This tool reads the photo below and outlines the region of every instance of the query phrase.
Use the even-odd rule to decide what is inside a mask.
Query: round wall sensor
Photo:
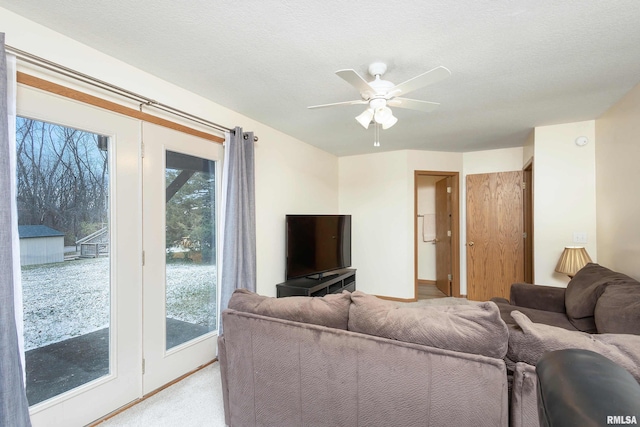
[[[585,136],[579,136],[579,137],[575,139],[575,144],[578,146],[586,146],[589,141],[587,137]]]

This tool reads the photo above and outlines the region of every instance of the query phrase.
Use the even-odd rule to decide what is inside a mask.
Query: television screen
[[[322,273],[351,266],[351,215],[286,215],[286,280],[299,277],[317,275],[321,277]]]

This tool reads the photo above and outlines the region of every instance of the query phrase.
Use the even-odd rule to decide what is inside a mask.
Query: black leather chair
[[[586,350],[570,349],[550,352],[542,356],[535,367],[538,378],[538,404],[540,427],[562,427],[579,426],[583,427],[615,425],[637,425],[640,421],[640,385],[629,372],[602,355]]]

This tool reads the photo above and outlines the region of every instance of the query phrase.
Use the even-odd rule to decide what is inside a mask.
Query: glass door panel
[[[17,99],[18,116],[16,132],[20,250],[23,287],[26,388],[33,427],[56,425],[85,425],[142,396],[142,333],[140,199],[140,122],[18,84]]]
[[[215,162],[210,160],[166,150],[165,172],[166,186],[165,204],[166,208],[165,246],[166,254],[166,346],[167,350],[201,336],[216,329],[217,276],[216,261],[216,226],[215,205],[216,185]]]
[[[217,212],[216,194],[219,187],[219,160],[222,156],[222,145],[149,123],[143,123],[145,154],[143,161],[143,240],[145,259],[143,278],[144,322],[144,367],[143,389],[146,394],[214,359],[216,354],[217,258],[216,244]]]
[[[108,193],[109,187],[108,137],[93,133],[18,116],[16,126],[17,172],[17,195],[21,266],[23,286],[25,361],[27,398],[31,406],[63,393],[110,373],[110,246]]]

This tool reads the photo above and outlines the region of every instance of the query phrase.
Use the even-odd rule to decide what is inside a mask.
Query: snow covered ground
[[[98,330],[109,326],[109,258],[97,258],[34,266],[22,267],[25,351]],[[211,290],[208,284],[216,282],[216,268],[212,265],[169,263],[167,267],[167,317],[206,326],[211,330],[216,329],[216,285]]]

